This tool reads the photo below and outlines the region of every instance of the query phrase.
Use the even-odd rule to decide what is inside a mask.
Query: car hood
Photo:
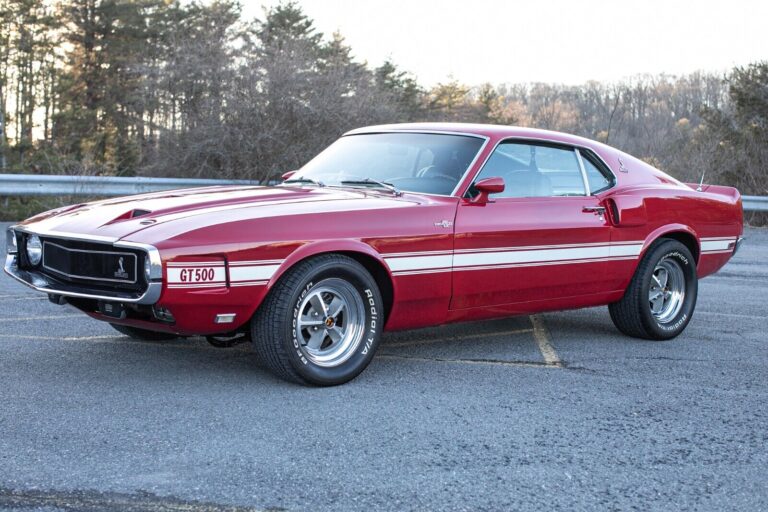
[[[32,232],[60,234],[95,240],[114,241],[127,238],[131,240],[152,243],[159,237],[166,239],[181,232],[222,223],[230,219],[247,219],[339,210],[383,208],[389,206],[401,206],[420,202],[373,191],[309,187],[290,187],[222,186],[168,191],[124,197],[70,206],[49,211],[24,221],[20,225]]]

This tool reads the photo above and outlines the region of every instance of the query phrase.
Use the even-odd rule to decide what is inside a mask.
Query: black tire
[[[110,323],[111,326],[120,333],[137,340],[148,341],[166,341],[176,339],[180,336],[174,334],[163,332],[152,331],[118,324]]]
[[[375,281],[368,271],[356,261],[343,255],[327,254],[302,261],[283,275],[266,297],[251,321],[251,337],[254,350],[261,364],[277,376],[286,380],[306,385],[329,386],[346,383],[361,373],[371,361],[378,347],[384,322],[382,297]],[[325,329],[324,324],[301,331],[302,320],[307,318],[312,295],[322,295],[321,291],[331,285],[342,286],[351,302],[343,314],[345,332],[352,326],[359,326],[349,332],[357,332],[355,336],[350,336],[348,345],[340,342],[338,346],[348,346],[337,363],[318,364],[308,352],[309,346],[305,338],[309,333],[309,329]],[[323,330],[321,345],[334,343]],[[357,318],[357,322],[346,324],[349,318]],[[346,334],[341,340],[348,340]],[[341,326],[342,315],[338,319]],[[331,330],[338,326],[330,325]],[[353,317],[351,311],[357,311]]]
[[[698,286],[695,260],[689,249],[679,241],[662,238],[651,246],[641,261],[622,299],[609,305],[609,310],[612,321],[621,332],[629,336],[652,340],[665,340],[673,338],[681,334],[692,318],[696,303]],[[681,271],[677,282],[684,283],[683,296],[679,301],[679,306],[670,308],[667,317],[661,315],[663,308],[655,315],[652,311],[649,294],[653,291],[652,286],[665,293],[669,293],[667,283],[662,289],[654,279],[654,273],[659,271],[660,267],[668,266],[673,270],[667,274],[670,280],[678,267]]]

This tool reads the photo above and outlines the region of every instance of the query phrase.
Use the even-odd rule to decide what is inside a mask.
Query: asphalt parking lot
[[[639,341],[617,334],[605,307],[389,334],[372,365],[351,384],[327,389],[304,388],[277,380],[255,365],[246,346],[219,350],[198,339],[158,343],[135,342],[67,307],[57,306],[3,275],[0,284],[0,510],[135,510],[139,511],[314,510],[767,510],[768,502],[768,230],[749,229],[743,250],[718,274],[701,282],[697,311],[685,334],[670,342]]]

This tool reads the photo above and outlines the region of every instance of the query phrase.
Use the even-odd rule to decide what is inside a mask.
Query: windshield
[[[377,188],[394,188],[398,190],[433,194],[450,195],[482,146],[483,139],[472,136],[417,133],[377,133],[345,136],[335,142],[303,167],[286,181],[312,185]]]

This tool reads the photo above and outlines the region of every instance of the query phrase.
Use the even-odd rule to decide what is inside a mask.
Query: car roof
[[[493,144],[507,138],[516,138],[555,142],[580,147],[590,148],[601,157],[604,162],[616,164],[618,156],[631,170],[630,174],[617,172],[615,165],[609,165],[620,184],[663,182],[683,186],[681,182],[660,170],[633,156],[600,142],[575,135],[555,131],[523,127],[504,125],[464,123],[430,122],[418,122],[368,126],[355,129],[348,132],[343,135],[356,135],[370,133],[395,132],[428,132],[451,133],[484,137],[490,139]]]
[[[413,132],[440,132],[465,134],[500,139],[514,137],[552,141],[581,146],[594,147],[604,145],[596,141],[565,133],[541,129],[503,125],[463,123],[424,122],[422,123],[404,123],[368,126],[355,129],[343,134],[350,135],[398,131]]]

